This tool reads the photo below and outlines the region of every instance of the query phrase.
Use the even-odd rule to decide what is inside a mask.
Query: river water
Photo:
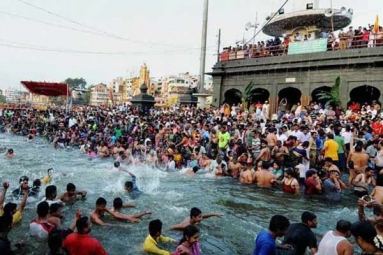
[[[267,227],[271,216],[278,214],[285,215],[294,222],[299,222],[301,213],[306,210],[314,212],[318,215],[318,228],[313,231],[320,237],[326,230],[333,229],[338,219],[357,220],[356,198],[348,194],[341,205],[330,206],[320,201],[309,201],[303,198],[296,198],[276,190],[265,190],[239,184],[238,181],[228,178],[219,179],[209,175],[185,176],[179,173],[168,173],[142,166],[124,167],[135,173],[138,179],[138,185],[145,193],[135,200],[130,199],[123,189],[123,183],[131,178],[124,172],[113,173],[107,169],[112,166],[112,160],[90,160],[76,149],[54,149],[46,141],[37,138],[31,143],[24,141],[24,137],[6,135],[2,134],[0,138],[0,145],[13,148],[17,156],[10,160],[0,156],[0,181],[8,180],[11,186],[8,192],[6,201],[12,200],[11,191],[18,187],[19,176],[27,175],[32,183],[33,179],[43,177],[46,173],[46,169],[53,167],[54,171],[52,184],[57,185],[59,195],[65,191],[67,183],[72,182],[76,185],[78,190],[88,190],[88,198],[64,209],[65,220],[63,226],[68,227],[73,218],[76,209],[82,209],[84,214],[90,214],[94,207],[96,199],[102,195],[108,202],[108,207],[112,207],[112,202],[115,197],[121,197],[125,203],[135,203],[137,208],[124,210],[127,215],[149,209],[153,212],[151,216],[145,216],[140,223],[120,223],[129,226],[126,228],[93,226],[91,235],[98,239],[111,255],[125,254],[130,255],[145,254],[142,250],[142,244],[148,233],[148,221],[159,218],[163,223],[163,234],[176,239],[181,239],[181,232],[167,231],[171,225],[181,222],[189,213],[190,208],[199,207],[204,213],[213,212],[223,213],[223,219],[213,218],[204,220],[199,226],[201,235],[200,242],[203,255],[218,254],[222,255],[251,254],[254,247],[254,240],[258,232]],[[29,236],[29,222],[36,217],[35,211],[37,201],[29,198],[21,223],[14,227],[10,234],[11,241],[26,240],[27,245],[20,254],[44,254],[43,246]],[[175,250],[175,245],[164,246],[171,251]],[[116,223],[115,219],[109,218],[105,222]],[[59,173],[68,173],[64,177]]]

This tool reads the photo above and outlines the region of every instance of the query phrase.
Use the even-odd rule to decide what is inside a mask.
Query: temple
[[[339,76],[341,81],[340,91],[342,106],[346,107],[352,101],[362,103],[374,100],[382,101],[380,92],[383,88],[383,43],[377,40],[372,42],[359,41],[362,39],[356,36],[356,30],[350,30],[351,36],[331,40],[332,29],[337,30],[345,28],[348,30],[353,16],[353,10],[343,7],[337,9],[329,8],[320,9],[317,1],[312,2],[302,1],[296,1],[292,12],[285,14],[283,9],[273,17],[273,13],[266,19],[263,33],[275,37],[275,41],[266,45],[246,45],[233,48],[226,48],[221,54],[220,60],[213,68],[212,73],[214,90],[212,104],[218,106],[224,103],[233,104],[239,104],[249,97],[251,102],[270,101],[270,110],[275,112],[281,99],[286,98],[290,106],[297,103],[306,105],[311,101],[318,101],[318,92],[330,90]],[[253,88],[247,96],[245,88],[251,83]]]

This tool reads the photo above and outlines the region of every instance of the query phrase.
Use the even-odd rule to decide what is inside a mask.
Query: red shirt
[[[72,233],[66,237],[63,243],[62,247],[66,249],[69,253],[69,255],[107,255],[107,253],[101,245],[99,241],[96,239],[91,237],[87,234]]]
[[[306,179],[306,187],[305,194],[308,195],[318,194],[320,192],[317,192],[316,188],[317,182],[312,179]]]
[[[378,122],[374,122],[371,126],[375,135],[379,135],[382,134],[383,128],[383,127],[382,123]]]

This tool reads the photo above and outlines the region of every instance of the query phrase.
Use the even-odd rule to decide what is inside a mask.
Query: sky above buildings
[[[84,77],[89,84],[106,83],[119,76],[126,77],[137,74],[141,65],[145,62],[151,70],[151,76],[159,78],[167,75],[187,72],[198,74],[200,53],[203,6],[203,0],[54,0],[0,0],[0,90],[10,87],[19,88],[21,80],[53,81],[58,82],[70,77]],[[217,35],[220,27],[222,31],[222,46],[235,45],[235,41],[252,38],[254,30],[245,31],[246,23],[255,21],[256,13],[261,27],[266,17],[277,10],[286,0],[210,0],[209,13],[206,71],[210,71],[217,59]],[[376,15],[380,14],[381,24],[383,24],[383,0],[357,0],[353,1],[333,0],[333,7],[338,8],[343,6],[354,9],[354,18],[352,24],[366,26],[374,23]],[[300,8],[307,1],[299,0],[290,0],[285,8],[285,12]],[[330,7],[330,0],[320,0],[320,8]],[[255,40],[264,40],[270,38],[260,33]]]

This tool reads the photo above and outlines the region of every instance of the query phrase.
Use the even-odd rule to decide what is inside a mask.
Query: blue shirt
[[[268,230],[262,230],[258,235],[255,242],[255,248],[253,254],[254,255],[277,255],[277,249],[274,238],[271,235]]]

